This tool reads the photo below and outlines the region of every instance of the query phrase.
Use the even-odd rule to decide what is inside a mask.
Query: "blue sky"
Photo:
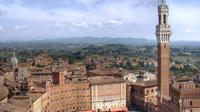
[[[157,23],[157,0],[0,0],[0,40],[29,40],[48,39],[62,37],[80,37],[84,36],[105,37],[131,37],[140,38],[155,39],[155,26]],[[167,0],[170,7],[170,23],[172,27],[173,34],[171,38],[173,40],[200,40],[200,0]]]

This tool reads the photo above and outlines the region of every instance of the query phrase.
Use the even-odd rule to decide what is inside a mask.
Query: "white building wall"
[[[104,110],[108,110],[112,108],[119,107],[126,107],[126,83],[116,83],[118,84],[113,84],[97,85],[92,85],[92,109],[95,110],[99,110],[97,109]],[[101,92],[111,91],[113,91],[108,89],[113,87],[117,89],[119,89],[119,92],[117,92],[119,95],[102,96],[100,96],[98,95],[103,93]],[[98,89],[100,88],[98,87],[102,87],[104,88],[103,91]]]
[[[126,80],[130,81],[130,82],[134,83],[138,80],[137,79],[138,74],[129,73],[126,75],[124,75],[123,79]]]

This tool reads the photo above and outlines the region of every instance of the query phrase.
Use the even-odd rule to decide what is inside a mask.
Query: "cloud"
[[[79,23],[70,23],[77,28],[85,30],[83,29],[86,29],[88,31],[93,31],[93,26],[90,24],[83,22]]]
[[[189,29],[185,29],[185,32],[190,33],[192,31]]]
[[[2,10],[0,10],[0,16],[4,16],[7,12],[8,11]]]
[[[0,26],[0,30],[4,29],[2,28],[4,27]]]
[[[200,12],[199,14],[200,8],[198,7],[194,7],[182,6],[178,7],[173,5],[171,7],[171,14],[170,16],[171,20],[174,24],[178,24],[191,25],[200,25],[199,21],[200,19]]]
[[[25,29],[26,27],[25,25],[21,26],[18,26],[18,25],[13,28],[16,30]]]
[[[68,24],[66,22],[62,22],[58,23],[60,22],[55,22],[55,24],[54,25],[58,27],[64,27]]]
[[[33,31],[29,30],[24,31],[27,33],[31,33]]]
[[[7,10],[8,10],[9,14],[8,13],[7,18],[17,19],[21,20],[42,21],[67,21],[65,20],[72,22],[99,22],[97,21],[103,22],[108,21],[114,18],[120,18],[127,21],[127,22],[132,21],[136,21],[141,20],[136,18],[136,17],[140,18],[141,15],[136,14],[137,7],[135,8],[133,7],[133,3],[139,4],[142,2],[133,2],[130,0],[124,0],[124,2],[118,0],[74,0],[77,2],[73,2],[68,6],[70,7],[52,8],[47,10],[43,10],[44,7],[46,7],[44,3],[39,5],[39,6],[33,8],[33,7],[21,5],[16,5],[19,4],[23,4],[18,0],[15,5],[13,4],[5,6],[0,4],[0,8]],[[142,7],[139,7],[142,13],[148,10],[145,9],[147,8],[140,6]],[[101,1],[101,4],[97,4],[93,7],[87,6],[93,4],[98,3]],[[83,3],[85,4],[78,5],[78,3]],[[35,18],[36,15],[41,15],[36,17]],[[47,4],[49,3],[44,2]],[[147,1],[149,0],[144,0]]]
[[[26,24],[33,34],[29,37],[36,35],[35,31],[38,35],[47,37],[52,35],[56,37],[61,36],[83,36],[88,35],[101,37],[102,36],[109,36],[138,37],[145,38],[150,37],[151,39],[155,39],[155,26],[157,23],[157,4],[155,0],[35,0],[0,0],[0,15],[1,19],[0,24],[4,25],[7,27],[11,27],[15,26],[16,31],[19,31],[19,29],[27,29],[21,25],[18,24]],[[186,37],[190,36],[192,38],[200,34],[200,33],[193,33],[200,28],[200,10],[199,5],[194,4],[200,4],[199,0],[189,0],[191,1],[183,0],[169,0],[170,10],[170,22],[172,27],[173,33],[173,38],[189,39]],[[9,33],[10,37],[15,37],[25,35],[24,32],[18,32],[18,35]],[[184,29],[190,29],[190,33],[186,30]],[[187,33],[189,35],[184,35]]]
[[[110,24],[121,25],[124,23],[120,20],[117,20],[113,19],[109,21]]]
[[[80,22],[82,23],[71,23],[75,26],[80,27],[88,27],[88,24],[84,22]]]
[[[105,1],[103,0],[75,0],[75,1],[86,4],[90,4],[95,3],[99,1]]]
[[[101,22],[97,22],[96,21],[95,26],[102,27],[103,27],[103,23]]]
[[[74,29],[69,29],[69,31],[73,32],[77,31]]]

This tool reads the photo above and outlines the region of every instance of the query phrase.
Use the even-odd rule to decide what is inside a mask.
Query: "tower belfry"
[[[162,103],[162,99],[168,99],[169,97],[169,61],[169,53],[170,49],[169,44],[171,32],[169,22],[168,23],[169,10],[168,6],[166,2],[166,0],[159,0],[158,9],[158,25],[156,25],[156,29],[157,45],[157,53],[158,71],[157,77],[158,83],[158,104],[161,103]]]

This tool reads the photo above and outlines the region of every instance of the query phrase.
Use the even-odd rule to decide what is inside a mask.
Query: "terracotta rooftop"
[[[42,93],[27,93],[26,95],[31,98],[32,102],[36,101],[38,98],[42,96]]]
[[[6,66],[2,67],[1,66],[1,70],[4,72],[13,72],[14,70],[9,66],[4,67]]]
[[[99,76],[95,77],[92,77],[88,78],[89,82],[91,82],[92,85],[98,85],[105,84],[120,83],[125,83],[126,81],[121,78],[117,78],[110,76]]]
[[[7,96],[9,93],[8,89],[4,86],[0,86],[0,101],[6,97],[7,97]]]
[[[180,82],[188,82],[192,80],[191,78],[181,77],[177,77],[179,78],[175,78],[175,81]]]
[[[27,109],[13,104],[9,103],[3,103],[1,104],[0,105],[0,112],[27,112]]]
[[[27,93],[26,96],[14,96],[8,100],[8,103],[21,107],[26,108],[24,109],[28,109],[32,106],[29,104],[35,101],[40,97],[43,95],[40,93]]]
[[[174,83],[174,85],[172,85],[172,88],[180,93],[198,93],[200,96],[200,87],[197,86],[195,82],[191,81],[183,81],[185,82],[181,81],[183,82]]]
[[[20,62],[18,65],[18,67],[30,67],[31,65],[31,63],[25,62]]]
[[[172,87],[172,89],[180,93],[185,94],[185,93],[196,94],[200,95],[200,88],[193,88],[181,89],[174,87]]]
[[[89,71],[89,73],[91,73],[101,75],[110,75],[119,73],[120,69],[111,68],[108,68],[104,69],[97,69]]]
[[[46,92],[46,89],[40,86],[35,86],[31,88],[33,89],[29,91],[32,93],[42,93]]]
[[[0,71],[0,77],[2,74],[3,76],[5,72],[1,70]]]
[[[44,58],[52,58],[49,54],[45,53],[40,53],[42,54],[39,54],[33,58],[43,57]]]
[[[30,102],[30,98],[27,96],[14,96],[8,100],[8,103],[18,106],[23,108],[28,109],[31,107]]]
[[[47,74],[51,74],[53,72],[46,70],[35,70],[31,72],[31,75],[40,75]]]
[[[135,86],[147,87],[156,86],[157,84],[157,80],[152,80],[148,81],[139,81],[133,84]]]

